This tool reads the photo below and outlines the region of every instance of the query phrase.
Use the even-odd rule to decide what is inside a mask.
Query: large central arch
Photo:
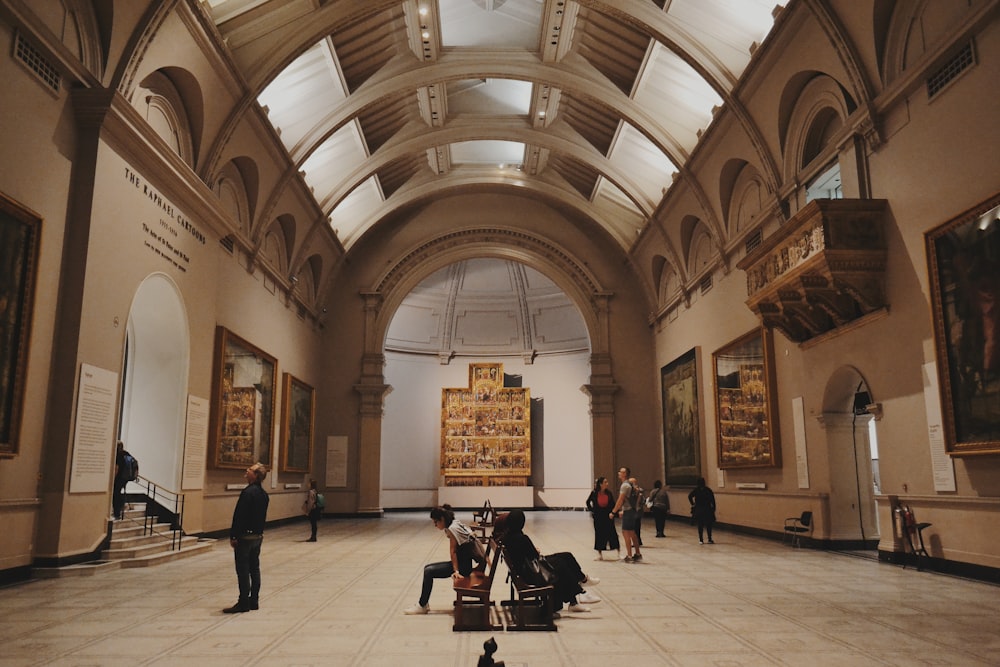
[[[593,440],[593,457],[595,468],[605,470],[613,467],[614,432],[614,410],[613,397],[618,388],[613,376],[609,337],[608,303],[613,294],[604,289],[584,263],[564,249],[538,236],[517,229],[494,227],[459,230],[438,236],[404,253],[383,272],[368,291],[363,293],[365,300],[364,345],[361,380],[354,388],[361,395],[360,433],[360,481],[358,508],[360,513],[380,513],[382,408],[385,395],[390,388],[384,378],[384,344],[392,317],[408,293],[425,278],[440,269],[459,261],[478,258],[494,258],[518,261],[543,273],[559,286],[580,311],[591,341],[590,380],[585,388],[590,396]]]

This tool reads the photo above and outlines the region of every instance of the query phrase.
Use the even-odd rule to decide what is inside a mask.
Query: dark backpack
[[[323,494],[317,492],[315,506],[321,510],[325,509],[325,498]]]
[[[139,474],[139,465],[136,458],[126,451],[123,457],[123,472],[122,477],[127,481],[137,481]]]

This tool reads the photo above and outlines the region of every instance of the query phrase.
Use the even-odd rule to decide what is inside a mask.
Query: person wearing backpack
[[[650,509],[653,515],[656,527],[656,533],[655,537],[660,538],[665,537],[664,531],[666,518],[669,513],[669,498],[666,490],[659,479],[654,482],[654,488],[647,501],[647,505]]]
[[[303,511],[308,516],[311,527],[311,537],[306,541],[311,542],[317,542],[318,519],[320,519],[324,504],[322,495],[317,492],[317,483],[315,479],[311,479],[310,486],[306,498],[303,503]]]
[[[118,440],[116,446],[115,472],[113,486],[113,513],[115,519],[124,519],[125,494],[125,487],[129,481],[135,479],[132,474],[135,461],[134,457],[125,450],[123,442]]]
[[[609,516],[613,519],[617,513],[621,513],[622,521],[621,526],[627,554],[623,561],[628,563],[639,562],[642,558],[635,530],[638,512],[635,506],[634,489],[628,480],[630,475],[630,468],[623,467],[618,470],[618,476],[621,483],[618,499]]]

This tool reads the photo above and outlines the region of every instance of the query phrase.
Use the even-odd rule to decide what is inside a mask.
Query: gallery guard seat
[[[811,539],[813,531],[813,511],[803,511],[799,517],[790,517],[785,520],[784,525],[784,534],[786,538],[790,537],[794,546],[797,547],[801,545],[801,538],[804,534]]]

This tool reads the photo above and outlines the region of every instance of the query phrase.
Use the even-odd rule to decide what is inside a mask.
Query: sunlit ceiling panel
[[[447,87],[449,112],[453,114],[498,115],[527,115],[529,111],[533,84],[531,82],[505,79],[477,79],[452,82]]]
[[[276,77],[258,97],[258,103],[268,108],[268,115],[272,124],[281,130],[281,139],[286,148],[293,148],[308,131],[312,129],[321,118],[346,99],[347,95],[336,72],[327,42],[322,40],[297,58]]]
[[[655,114],[659,123],[689,154],[698,142],[698,131],[706,129],[712,119],[712,107],[722,105],[722,99],[708,83],[688,64],[674,52],[657,43],[651,52],[648,65],[641,76],[634,99],[649,112]],[[662,113],[662,109],[669,109],[670,113]]]
[[[629,247],[646,223],[647,217],[640,212],[628,197],[612,183],[602,178],[599,183],[592,201],[612,235],[625,247]]]
[[[505,141],[485,140],[455,143],[451,147],[451,161],[453,165],[496,166],[520,165],[523,160],[525,145],[522,143]]]
[[[778,3],[772,0],[671,0],[667,15],[706,47],[706,51],[723,62],[734,78],[738,78],[750,60],[749,45],[754,42],[762,42],[774,24],[772,12]]]
[[[337,206],[330,216],[330,225],[336,235],[344,245],[348,246],[358,238],[372,222],[371,217],[374,212],[378,210],[382,203],[382,199],[376,179],[372,177],[361,184]]]
[[[543,4],[535,0],[439,0],[442,45],[446,47],[482,47],[519,48],[534,51],[538,49]]]
[[[671,182],[672,175],[677,169],[667,156],[634,127],[625,122],[621,129],[609,156],[610,161],[624,173],[628,174],[632,183],[640,188],[642,195],[655,205],[662,197],[664,188]]]
[[[342,128],[316,149],[306,162],[302,166],[307,184],[314,189],[318,201],[325,207],[334,203],[324,201],[327,195],[341,186],[354,169],[363,164],[367,156],[358,133],[353,124]]]

